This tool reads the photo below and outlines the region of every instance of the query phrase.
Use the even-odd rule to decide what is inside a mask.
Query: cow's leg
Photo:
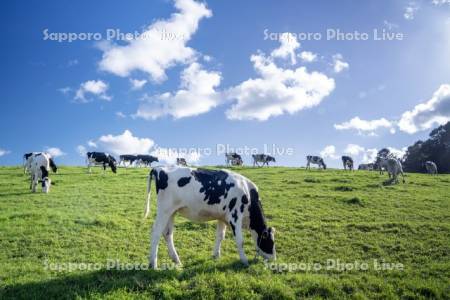
[[[178,265],[182,265],[181,264],[179,257],[175,248],[173,240],[174,222],[174,215],[172,215],[169,219],[169,220],[164,232],[164,237],[166,241],[168,249],[168,253],[172,260],[172,261]]]
[[[226,225],[224,222],[220,221],[217,222],[216,236],[215,249],[214,247],[213,256],[214,258],[218,258],[220,257],[221,245],[222,240],[225,238],[226,229]]]
[[[158,205],[158,209],[156,218],[154,223],[153,226],[151,237],[151,249],[149,257],[149,264],[153,269],[157,269],[157,260],[158,246],[160,238],[168,224],[169,220],[173,213],[169,214],[160,210]]]
[[[37,177],[34,173],[32,176],[32,192],[35,193],[36,191],[36,187],[38,183],[38,175]]]
[[[248,265],[248,260],[244,252],[244,250],[243,243],[244,245],[243,239],[242,224],[242,220],[240,219],[239,218],[235,224],[235,238],[236,244],[239,254],[241,262],[245,265]]]
[[[306,167],[307,170],[310,169],[310,163],[308,160]]]

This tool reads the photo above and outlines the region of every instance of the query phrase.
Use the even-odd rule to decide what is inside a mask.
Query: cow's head
[[[275,241],[274,233],[275,235],[275,230],[273,227],[269,227],[264,230],[259,234],[258,233],[257,244],[257,252],[266,259],[273,260],[277,259],[276,258]]]
[[[268,161],[271,161],[275,163],[276,161],[274,157],[270,156],[268,156]]]
[[[113,173],[116,173],[117,169],[115,162],[111,161],[109,161],[109,165]]]
[[[325,171],[327,167],[325,163],[322,161],[322,165],[324,169]]]

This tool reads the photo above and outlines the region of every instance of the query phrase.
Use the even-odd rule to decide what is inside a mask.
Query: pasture
[[[156,196],[153,190],[150,218],[143,220],[147,169],[118,169],[116,176],[108,170],[104,176],[97,167],[90,176],[82,167],[61,167],[58,174],[50,173],[54,186],[49,194],[29,193],[29,182],[20,167],[0,167],[0,299],[37,298],[56,299],[97,298],[237,299],[297,299],[301,298],[362,299],[419,299],[423,298],[450,299],[450,175],[407,174],[407,183],[390,186],[381,185],[388,176],[366,171],[345,172],[341,170],[310,170],[278,167],[264,168],[237,167],[233,169],[249,178],[258,185],[268,225],[276,227],[277,262],[265,265],[261,258],[255,261],[253,243],[247,231],[245,235],[245,251],[250,260],[249,268],[241,265],[232,234],[228,231],[222,246],[222,256],[218,261],[211,258],[215,235],[215,223],[195,224],[177,216],[174,239],[183,267],[173,270],[163,238],[159,250],[159,265],[167,270],[138,270],[140,266],[148,263],[149,233],[154,219]],[[113,261],[118,262],[113,268],[106,266]],[[132,264],[138,267],[126,270]]]

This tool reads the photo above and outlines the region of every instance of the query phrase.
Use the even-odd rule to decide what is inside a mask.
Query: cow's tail
[[[152,177],[155,176],[156,172],[154,172],[154,169],[152,169],[149,174],[147,180],[147,196],[145,208],[144,215],[144,219],[147,218],[148,215],[150,211],[150,207],[151,191],[151,185]]]

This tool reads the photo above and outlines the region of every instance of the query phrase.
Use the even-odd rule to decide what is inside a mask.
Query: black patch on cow
[[[245,204],[242,203],[240,207],[240,210],[242,214],[244,212]]]
[[[226,210],[226,205],[224,205],[223,208],[223,210]]]
[[[235,235],[235,225],[230,221],[229,223],[232,230],[234,237]]]
[[[155,176],[156,190],[157,195],[159,192],[159,190],[164,190],[168,185],[168,177],[167,173],[162,170],[161,169],[158,174],[158,171],[156,169],[152,169],[151,174],[151,176]]]
[[[56,173],[57,171],[57,167],[52,158],[49,159],[49,164],[53,172]]]
[[[182,187],[188,184],[190,181],[192,177],[183,177],[179,179],[178,182],[178,186],[181,187]]]
[[[237,199],[238,198],[232,198],[229,203],[229,207],[230,213],[231,211],[234,207],[236,203]]]
[[[204,201],[211,205],[220,203],[220,197],[223,196],[225,197],[227,193],[235,184],[233,183],[226,183],[226,179],[230,176],[226,172],[219,170],[213,170],[199,169],[192,171],[192,174],[197,181],[201,183],[202,187],[200,188],[199,192],[205,194]]]
[[[43,166],[40,167],[40,168],[42,175],[41,180],[42,178],[42,187],[45,187],[45,183],[44,179],[47,178],[48,178],[48,173],[47,169]]]
[[[238,214],[237,213],[237,209],[235,209],[232,215],[233,218],[235,223],[237,222]]]
[[[269,231],[266,224],[264,215],[258,193],[254,188],[250,192],[250,204],[249,208],[250,228],[253,230],[255,230],[258,236],[258,247],[266,253],[271,254],[273,253],[273,247],[274,243],[270,236]]]
[[[242,214],[244,211],[245,205],[248,204],[248,199],[246,195],[244,194],[241,199],[241,203],[240,210]]]

